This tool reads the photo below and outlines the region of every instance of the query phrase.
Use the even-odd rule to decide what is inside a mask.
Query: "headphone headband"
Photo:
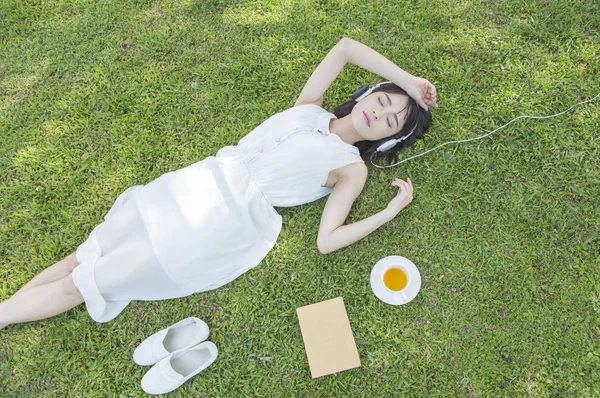
[[[384,84],[393,83],[390,81],[387,81],[379,83],[371,88],[370,89],[368,85],[364,85],[359,88],[352,96],[353,99],[357,102],[363,99],[370,94],[376,89],[382,85]]]

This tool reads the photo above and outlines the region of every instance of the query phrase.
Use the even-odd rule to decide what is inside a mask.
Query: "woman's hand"
[[[411,181],[409,177],[406,182],[400,179],[396,179],[391,185],[398,187],[398,193],[389,203],[386,210],[388,211],[391,218],[393,218],[405,207],[412,202],[413,196],[413,189]]]
[[[438,106],[436,100],[436,89],[434,85],[427,80],[416,76],[412,76],[411,82],[404,87],[402,87],[420,106],[426,110],[428,110],[428,105],[437,108]]]

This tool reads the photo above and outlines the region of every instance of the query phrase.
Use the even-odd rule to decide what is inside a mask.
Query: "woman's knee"
[[[72,278],[72,274],[70,274],[65,277],[61,279],[62,288],[64,293],[69,296],[71,296],[75,298],[79,298],[83,302],[83,298],[79,290],[74,283]]]
[[[73,252],[73,253],[63,259],[65,270],[70,274],[79,264],[75,252]]]

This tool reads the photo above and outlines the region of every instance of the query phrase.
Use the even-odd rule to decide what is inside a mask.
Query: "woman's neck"
[[[358,133],[355,129],[351,119],[351,113],[339,119],[332,119],[329,126],[330,133],[336,134],[345,142],[351,145],[359,141],[365,140]]]

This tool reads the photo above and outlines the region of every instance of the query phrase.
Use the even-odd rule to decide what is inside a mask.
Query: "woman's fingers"
[[[406,182],[402,180],[397,180],[395,183],[395,187],[396,185],[399,189],[403,189],[408,191],[410,188],[410,187],[407,182]]]
[[[412,182],[409,177],[406,181],[399,179],[394,180],[392,183],[393,186],[404,187],[405,187],[408,189],[412,190],[413,186],[412,187]]]
[[[399,192],[403,190],[407,192],[407,193],[411,195],[413,194],[413,189],[412,182],[409,177],[406,182],[400,179],[397,179],[391,184],[399,188]]]
[[[429,82],[427,83],[429,83],[426,96],[427,103],[432,106],[436,108],[438,107],[436,100],[436,89],[434,85]]]
[[[431,83],[429,83],[430,85],[429,90],[429,94],[432,99],[435,99],[436,97],[436,90],[435,86]]]

